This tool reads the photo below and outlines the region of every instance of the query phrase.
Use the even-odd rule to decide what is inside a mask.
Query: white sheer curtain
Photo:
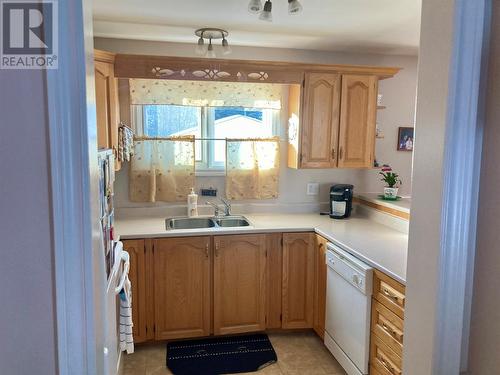
[[[227,139],[226,148],[226,195],[228,199],[238,200],[245,199],[270,199],[278,197],[279,183],[279,138],[275,137],[268,139]]]
[[[191,189],[195,183],[195,162],[194,137],[184,137],[140,139],[135,142],[135,148],[130,167],[129,186],[129,196],[131,201],[138,202],[149,202],[164,201],[168,202],[185,201]]]

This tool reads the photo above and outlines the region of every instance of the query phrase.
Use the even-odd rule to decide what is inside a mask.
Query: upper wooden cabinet
[[[97,137],[98,149],[112,149],[116,159],[118,146],[118,129],[120,120],[119,115],[118,90],[117,83],[114,73],[114,63],[115,55],[109,52],[94,50],[95,85],[96,103]],[[115,159],[115,170],[120,169],[121,163]]]
[[[378,81],[376,77],[363,75],[343,75],[342,80],[339,140],[339,150],[338,167],[343,168],[368,168],[373,167],[375,147],[375,135],[377,103]]]
[[[211,297],[210,284],[211,255],[210,237],[179,237],[154,240],[154,273],[155,339],[159,340],[205,336],[210,335],[211,309],[210,301]]]
[[[338,139],[339,113],[341,77],[339,74],[317,73],[306,74],[305,81],[303,107],[302,106],[303,116],[302,145],[301,159],[300,163],[302,168],[331,168],[336,166],[337,162],[336,158]]]
[[[369,168],[373,166],[374,159],[378,80],[378,76],[363,74],[358,75],[327,73],[306,73],[302,91],[297,85],[291,87],[289,93],[288,166],[292,168]]]
[[[266,326],[266,235],[262,234],[246,235],[214,236],[214,272],[213,276],[214,290],[214,334],[229,334],[264,330]]]
[[[282,327],[287,329],[300,328],[313,328],[313,322],[314,284],[315,254],[314,250],[315,238],[315,233],[283,233],[283,263],[282,296]]]

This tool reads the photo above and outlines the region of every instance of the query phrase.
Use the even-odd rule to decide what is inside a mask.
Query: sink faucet
[[[231,206],[230,202],[226,199],[221,197],[220,199],[222,202],[224,206],[225,214],[225,216],[230,216],[231,214]]]
[[[206,204],[208,204],[212,206],[213,208],[214,206],[214,215],[215,217],[219,217],[220,207],[216,204],[212,202],[208,201],[206,201]]]

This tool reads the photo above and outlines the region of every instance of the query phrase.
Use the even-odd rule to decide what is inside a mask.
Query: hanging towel
[[[127,275],[122,291],[120,293],[120,350],[125,351],[129,354],[134,353],[134,347],[132,329],[133,325],[132,318],[132,302],[131,283]]]
[[[130,161],[131,157],[133,154],[133,148],[134,146],[133,141],[134,137],[134,133],[131,128],[122,123],[121,123],[118,130],[118,152],[117,159],[121,162],[126,161]]]

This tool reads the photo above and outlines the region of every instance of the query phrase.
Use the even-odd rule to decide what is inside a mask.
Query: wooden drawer
[[[378,336],[372,335],[371,339],[370,350],[370,366],[380,373],[380,375],[402,375],[402,361],[400,357],[382,341]]]
[[[382,375],[382,373],[378,371],[375,367],[371,366],[369,372],[370,375]]]
[[[372,333],[377,336],[392,349],[393,349],[395,353],[402,357],[403,340],[403,320],[380,303],[375,300],[372,300],[371,327]]]
[[[374,286],[373,295],[376,300],[381,303],[401,318],[404,319],[405,297],[405,288],[403,285],[382,273],[376,270],[375,269],[374,278]]]

